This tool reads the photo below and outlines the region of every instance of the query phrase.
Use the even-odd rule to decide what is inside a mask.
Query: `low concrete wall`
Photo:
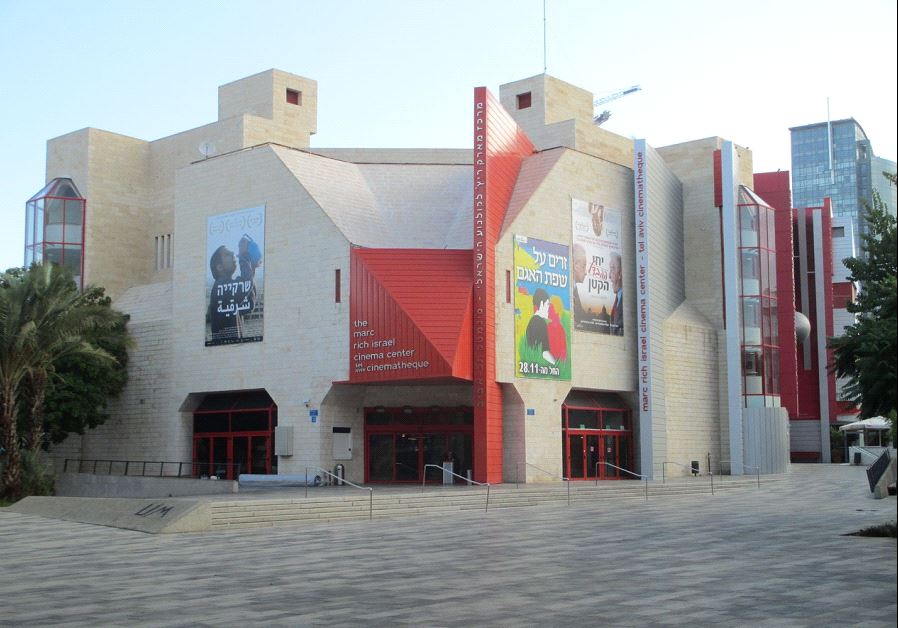
[[[170,477],[114,476],[74,473],[62,473],[56,479],[56,495],[68,497],[142,498],[171,497],[238,493],[238,485],[236,481],[199,479]]]

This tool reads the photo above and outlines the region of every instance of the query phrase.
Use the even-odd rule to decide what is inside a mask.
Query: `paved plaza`
[[[281,625],[552,626],[894,626],[896,621],[896,540],[843,535],[896,518],[896,498],[871,499],[863,468],[834,465],[794,465],[786,479],[733,493],[525,508],[255,530],[192,534],[156,535],[0,511],[0,625],[181,626]]]

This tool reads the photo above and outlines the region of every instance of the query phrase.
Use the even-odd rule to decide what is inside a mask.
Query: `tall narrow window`
[[[506,299],[506,303],[511,303],[512,292],[511,283],[511,271],[506,269],[505,274],[505,285]]]
[[[745,407],[768,407],[780,393],[779,358],[779,341],[777,311],[774,212],[748,188],[740,185],[739,196],[739,227],[738,238],[740,261],[741,290],[742,324],[741,336],[742,354],[743,400]]]
[[[161,270],[171,268],[172,261],[171,234],[164,234],[155,237],[155,270]]]
[[[335,303],[341,303],[341,269],[335,269]]]

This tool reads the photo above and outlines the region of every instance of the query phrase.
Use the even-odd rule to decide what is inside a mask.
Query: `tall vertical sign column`
[[[502,391],[496,380],[496,311],[495,250],[509,200],[513,191],[522,160],[533,152],[533,145],[499,103],[485,87],[475,88],[474,126],[473,255],[474,279],[473,350],[474,462],[476,481],[502,482]]]
[[[653,478],[653,425],[651,400],[652,394],[650,344],[651,336],[649,309],[649,245],[648,232],[649,212],[646,170],[646,140],[637,140],[634,144],[634,192],[636,204],[635,236],[637,276],[637,330],[638,348],[637,359],[638,369],[640,445],[640,470],[642,475]]]

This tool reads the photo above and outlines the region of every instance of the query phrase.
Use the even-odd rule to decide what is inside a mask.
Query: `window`
[[[335,303],[341,303],[341,269],[335,269]]]
[[[532,97],[531,92],[525,92],[527,93],[518,94],[516,98],[517,98],[517,109],[523,109],[530,108],[532,103]]]
[[[81,288],[84,253],[84,220],[86,201],[80,194],[72,180],[67,178],[55,178],[26,202],[25,265],[33,263],[55,263],[66,267],[72,274],[74,280]]]
[[[301,106],[302,104],[302,92],[295,90],[287,88],[286,91],[286,103]]]
[[[839,226],[837,227],[832,227],[832,237],[835,238],[840,237],[844,237],[845,233],[845,229],[844,226]]]
[[[171,268],[172,259],[171,238],[171,234],[164,234],[155,237],[155,270],[161,270]]]

